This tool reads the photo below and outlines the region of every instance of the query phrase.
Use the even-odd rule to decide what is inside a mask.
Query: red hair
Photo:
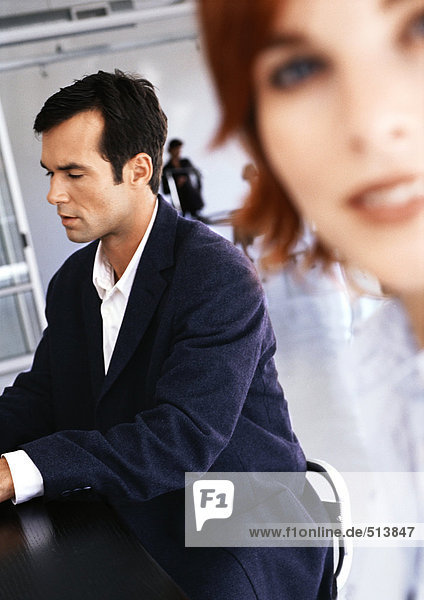
[[[277,180],[268,165],[257,134],[255,114],[255,93],[252,78],[253,63],[258,53],[264,48],[271,33],[274,17],[281,4],[281,0],[198,0],[198,11],[206,54],[221,105],[221,121],[214,139],[214,145],[222,145],[230,136],[238,135],[253,157],[258,169],[258,177],[236,218],[237,225],[248,234],[264,234],[264,244],[268,252],[264,262],[269,266],[279,264],[287,260],[293,247],[302,233],[302,219],[287,193]],[[327,261],[329,257],[325,249],[318,243],[313,252],[314,257],[320,257]]]

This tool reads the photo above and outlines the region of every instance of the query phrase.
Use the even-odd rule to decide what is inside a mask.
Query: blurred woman
[[[284,264],[307,226],[315,230],[316,242],[310,251],[310,260],[320,259],[327,266],[339,260],[353,279],[359,271],[377,279],[388,300],[355,338],[346,371],[350,394],[358,401],[358,423],[368,446],[370,470],[416,471],[423,469],[424,449],[421,424],[424,411],[424,0],[236,0],[200,0],[199,9],[205,48],[221,104],[222,118],[215,140],[218,144],[237,134],[258,166],[259,175],[238,221],[249,233],[264,234],[267,264]],[[384,554],[377,549],[363,566],[374,570],[369,579],[361,573],[349,598],[373,597],[396,600],[419,597],[423,574],[421,551],[407,549],[393,556],[391,563],[379,560]],[[417,481],[412,477],[405,495],[421,504]],[[363,586],[376,581],[372,594]]]

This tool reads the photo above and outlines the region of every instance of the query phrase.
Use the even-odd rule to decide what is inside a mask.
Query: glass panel
[[[0,297],[0,360],[5,360],[33,352],[40,337],[41,333],[40,326],[32,291],[7,295]]]
[[[25,264],[25,258],[23,246],[23,241],[17,223],[13,207],[2,155],[0,153],[0,288],[8,287],[15,284],[19,284],[29,282],[29,274],[28,269]],[[9,265],[9,268],[1,270],[5,265]]]
[[[17,374],[15,373],[9,373],[4,375],[0,375],[0,392],[1,394],[6,386],[10,386],[13,382]]]
[[[22,283],[27,283],[29,279],[29,274],[28,265],[24,262],[23,262],[10,265],[6,264],[0,267],[0,289],[5,288],[11,287],[17,284]]]
[[[0,388],[11,381],[17,372],[28,369],[32,361],[32,355],[41,336],[41,329],[45,322],[42,316],[44,302],[33,250],[22,233],[29,231],[22,198],[20,193],[18,180],[3,113],[0,102]]]

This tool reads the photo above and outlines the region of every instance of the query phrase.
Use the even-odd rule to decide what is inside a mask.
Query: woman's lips
[[[400,178],[388,182],[372,184],[350,198],[348,203],[363,216],[375,222],[388,223],[392,223],[401,222],[417,215],[424,207],[424,175]]]

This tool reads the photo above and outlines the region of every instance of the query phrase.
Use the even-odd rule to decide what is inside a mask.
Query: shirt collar
[[[124,273],[119,280],[115,283],[115,278],[112,266],[106,257],[104,253],[101,241],[99,242],[94,261],[92,278],[93,284],[101,300],[103,300],[106,296],[111,294],[116,290],[120,291],[124,296],[126,300],[129,297],[134,280],[137,267],[147,242],[157,214],[158,208],[158,200],[156,199],[154,210],[146,230]]]

